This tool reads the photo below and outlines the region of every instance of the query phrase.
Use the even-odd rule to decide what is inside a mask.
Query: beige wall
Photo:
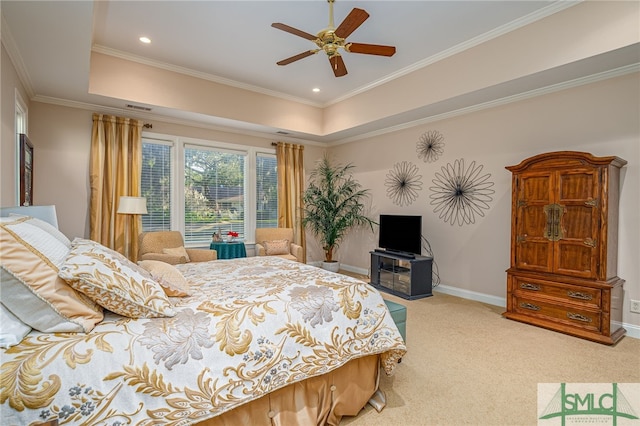
[[[450,286],[462,291],[482,293],[495,303],[505,298],[506,270],[509,266],[511,177],[505,166],[516,164],[527,157],[547,151],[568,150],[586,151],[598,155],[615,155],[629,161],[622,173],[620,208],[619,257],[619,276],[625,280],[624,322],[640,325],[640,315],[629,312],[629,298],[640,299],[640,227],[638,219],[640,208],[640,111],[639,107],[640,75],[636,73],[474,113],[431,123],[331,148],[331,155],[356,166],[356,177],[366,187],[371,189],[371,214],[374,219],[381,213],[394,214],[418,214],[423,216],[423,234],[430,241],[443,285]],[[458,159],[464,159],[466,164],[473,161],[483,166],[482,174],[490,173],[495,192],[489,210],[473,224],[461,226],[447,224],[433,212],[429,189],[437,171]],[[385,177],[395,163],[408,160],[418,166],[424,184],[417,200],[410,207],[399,208],[386,196]],[[361,232],[349,236],[338,252],[339,261],[365,270],[369,268],[369,251],[377,246],[377,233]],[[445,151],[435,163],[425,163],[416,155],[416,144],[421,134],[429,130],[438,130],[444,135]],[[312,251],[311,260],[319,260],[320,253]]]
[[[70,238],[78,236],[89,238],[89,165],[92,122],[92,111],[36,102],[32,102],[30,110],[31,122],[30,136],[34,147],[34,159],[36,169],[34,175],[34,197],[37,204],[55,204],[58,212],[60,229]],[[275,139],[225,132],[203,128],[153,121],[153,134],[160,135],[179,136],[198,139],[263,147],[270,147]],[[305,149],[305,163],[311,164],[322,155],[324,148],[308,145]]]
[[[16,178],[17,174],[16,167],[16,144],[15,113],[16,95],[16,91],[18,91],[23,101],[28,105],[29,99],[14,67],[3,45],[0,44],[1,57],[0,62],[0,74],[1,78],[0,99],[0,118],[1,122],[0,137],[0,206],[12,206],[18,204],[16,185]]]

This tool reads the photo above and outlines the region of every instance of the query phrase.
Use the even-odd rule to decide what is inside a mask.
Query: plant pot
[[[338,273],[340,267],[340,263],[336,261],[333,261],[329,262],[323,261],[322,264],[322,268],[329,271]]]

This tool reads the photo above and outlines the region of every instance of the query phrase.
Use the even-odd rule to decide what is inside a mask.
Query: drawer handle
[[[524,302],[520,304],[520,307],[526,309],[535,311],[539,311],[541,309],[539,306],[529,303],[524,303]]]
[[[520,288],[524,289],[529,290],[539,291],[541,289],[540,285],[533,284],[529,283],[521,283],[520,286]]]
[[[567,317],[572,320],[576,320],[578,321],[590,323],[592,322],[592,319],[587,317],[580,314],[575,313],[567,312]]]
[[[592,300],[593,296],[592,295],[580,292],[572,291],[568,291],[567,294],[569,297],[578,299],[583,300]]]

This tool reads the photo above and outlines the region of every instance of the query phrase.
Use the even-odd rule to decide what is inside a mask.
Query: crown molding
[[[92,52],[98,53],[138,63],[200,79],[262,94],[316,107],[322,108],[323,104],[296,97],[279,92],[244,83],[188,68],[154,60],[96,44],[92,46]]]
[[[32,83],[21,55],[9,28],[4,16],[0,14],[1,18],[1,35],[0,40],[6,51],[27,94],[28,98],[33,98],[35,95],[35,91]]]
[[[434,122],[467,114],[496,107],[552,93],[621,76],[637,72],[640,72],[640,63],[634,63],[626,66],[563,82],[509,96],[494,100],[481,103],[435,115],[374,131],[328,143],[327,146],[331,147],[386,134]]]
[[[265,131],[263,132],[255,130],[230,127],[230,126],[217,125],[195,120],[191,120],[153,113],[142,113],[131,109],[105,106],[94,104],[52,97],[37,95],[31,99],[32,101],[101,113],[106,114],[121,115],[147,122],[152,121],[158,121],[166,123],[229,133],[247,135],[261,138],[286,142],[296,143],[304,145],[326,147],[326,143],[297,138],[279,134],[275,134],[276,130],[272,133]]]
[[[359,94],[366,92],[374,88],[450,57],[515,30],[519,29],[539,20],[574,6],[582,2],[584,0],[578,0],[574,1],[557,1],[545,7],[520,18],[498,27],[490,31],[440,52],[439,53],[395,72],[345,94],[335,99],[324,104],[324,107],[339,103]]]
[[[419,126],[438,121],[496,107],[584,85],[622,76],[640,71],[640,62],[630,65],[529,91],[435,115],[378,130],[339,140],[326,143],[253,130],[210,124],[195,120],[182,119],[153,113],[140,113],[130,109],[103,106],[99,105],[43,96],[36,96],[31,100],[39,102],[109,114],[119,114],[145,121],[159,121],[167,123],[230,133],[248,135],[268,139],[275,139],[286,142],[298,143],[303,145],[323,147],[333,147],[386,134]]]

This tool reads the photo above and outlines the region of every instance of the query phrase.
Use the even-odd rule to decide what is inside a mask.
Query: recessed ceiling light
[[[314,88],[311,90],[315,93],[321,92],[320,91],[320,89],[318,88]]]
[[[147,44],[151,43],[151,42],[150,38],[143,36],[138,39],[143,43]]]

